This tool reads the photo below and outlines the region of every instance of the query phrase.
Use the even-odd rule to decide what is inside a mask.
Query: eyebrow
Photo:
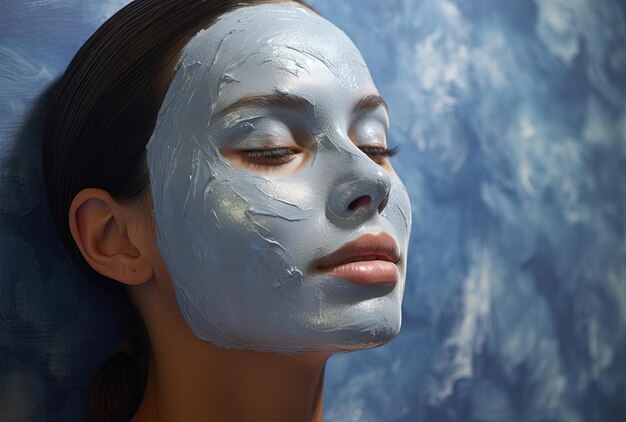
[[[382,105],[388,112],[388,107],[384,99],[379,95],[369,95],[359,99],[356,103],[354,107],[354,113],[364,113],[373,111]]]
[[[248,107],[254,107],[273,108],[289,110],[293,110],[310,115],[314,115],[313,105],[309,100],[297,95],[285,93],[271,93],[273,94],[250,95],[244,96],[215,113],[216,116],[223,116],[237,109]],[[379,95],[372,94],[361,98],[354,104],[353,112],[359,114],[373,111],[382,105],[387,111],[388,107],[384,99]]]
[[[247,107],[252,107],[275,108],[289,110],[294,110],[303,113],[313,115],[313,104],[304,98],[293,94],[277,93],[271,93],[273,94],[253,95],[248,95],[241,98],[216,113],[216,116],[221,116],[229,113],[237,109]]]

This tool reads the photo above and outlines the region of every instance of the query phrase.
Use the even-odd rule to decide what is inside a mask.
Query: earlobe
[[[104,190],[93,188],[88,188],[79,192],[72,201],[69,212],[69,224],[71,233],[78,247],[86,261],[94,270],[107,277],[128,285],[137,285],[145,283],[152,278],[154,270],[148,254],[147,242],[148,236],[140,230],[146,224],[141,224],[136,220],[142,217],[126,207],[120,205]]]

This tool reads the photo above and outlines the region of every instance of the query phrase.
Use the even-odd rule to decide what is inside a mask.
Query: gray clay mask
[[[384,147],[388,118],[362,57],[348,37],[332,24],[297,4],[278,3],[236,9],[196,35],[183,50],[175,76],[160,111],[156,127],[147,149],[159,249],[169,270],[182,313],[195,335],[220,347],[296,353],[306,351],[338,352],[376,346],[391,340],[399,331],[411,211],[406,190],[393,171],[380,165],[363,147]],[[365,285],[315,270],[315,262],[366,234],[386,236],[399,245],[396,282]]]

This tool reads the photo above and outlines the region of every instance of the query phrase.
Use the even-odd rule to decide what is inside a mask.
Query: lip
[[[396,283],[399,278],[399,271],[397,265],[400,258],[399,248],[395,240],[388,233],[382,232],[376,235],[368,233],[351,242],[344,245],[334,252],[313,262],[312,267],[313,271],[337,277],[356,284],[365,285],[374,285]]]

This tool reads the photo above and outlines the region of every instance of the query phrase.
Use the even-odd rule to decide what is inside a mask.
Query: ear
[[[88,188],[79,192],[72,201],[69,212],[69,224],[71,233],[78,247],[88,264],[95,270],[105,276],[127,285],[140,285],[150,280],[155,273],[149,253],[151,237],[149,231],[149,225],[144,221],[146,217],[140,214],[135,208],[118,204],[105,190],[93,188]]]

